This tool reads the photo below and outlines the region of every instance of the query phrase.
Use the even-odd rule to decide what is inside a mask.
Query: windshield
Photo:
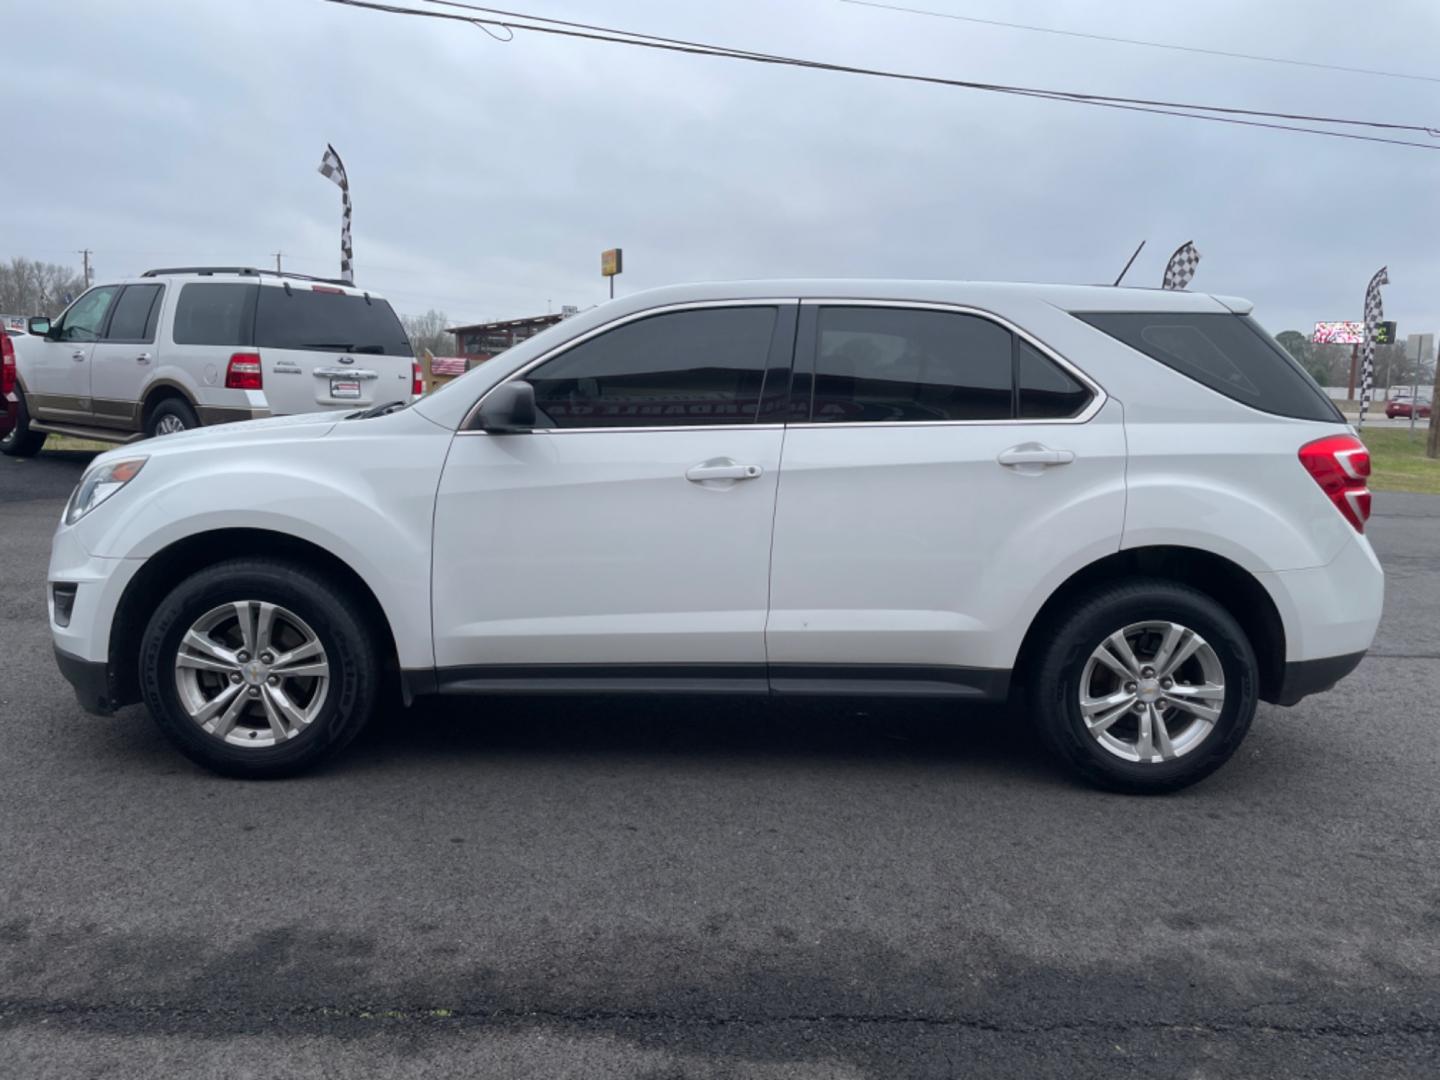
[[[388,302],[382,299],[315,290],[301,286],[289,290],[272,287],[260,287],[256,315],[255,344],[262,348],[338,351],[411,357],[413,353],[401,323]]]

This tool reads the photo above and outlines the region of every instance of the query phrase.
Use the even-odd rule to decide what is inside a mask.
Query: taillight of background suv
[[[225,385],[226,389],[259,390],[263,389],[263,377],[260,354],[256,353],[235,353],[231,357],[227,366]]]
[[[1368,488],[1371,465],[1369,451],[1359,439],[1351,435],[1333,435],[1310,442],[1300,448],[1299,457],[1302,464],[1346,519],[1357,531],[1362,533],[1371,511],[1371,494]]]
[[[0,395],[10,395],[13,391],[17,380],[16,367],[16,355],[14,345],[9,334],[0,328]]]

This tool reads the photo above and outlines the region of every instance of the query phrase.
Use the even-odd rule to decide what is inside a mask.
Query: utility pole
[[[84,288],[89,289],[91,285],[91,272],[90,257],[92,253],[91,249],[82,249],[76,252],[82,254],[83,262]]]
[[[282,274],[282,263],[283,251],[278,251],[273,254],[276,261],[276,271],[277,275]]]

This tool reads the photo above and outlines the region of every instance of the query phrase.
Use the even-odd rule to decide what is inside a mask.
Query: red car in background
[[[8,444],[12,440],[18,412],[18,396],[15,391],[17,378],[16,363],[16,350],[10,333],[0,326],[0,445]]]
[[[1410,418],[1412,409],[1412,401],[1408,396],[1387,401],[1385,411],[1386,418]],[[1415,414],[1419,418],[1430,418],[1432,410],[1431,402],[1421,399]]]

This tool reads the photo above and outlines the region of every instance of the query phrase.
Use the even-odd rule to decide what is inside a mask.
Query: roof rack
[[[218,274],[230,274],[244,276],[274,276],[284,278],[325,283],[354,288],[354,283],[335,278],[328,278],[292,272],[283,272],[250,267],[208,266],[193,266],[191,267],[168,267],[151,269],[142,273],[141,277],[153,277],[165,275],[192,274],[206,276]]]

